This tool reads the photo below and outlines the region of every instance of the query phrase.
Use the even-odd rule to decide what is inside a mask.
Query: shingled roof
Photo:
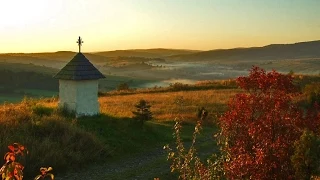
[[[66,66],[61,69],[61,70],[53,77],[57,79],[70,80],[92,80],[104,78],[106,77],[96,68],[94,66],[82,53],[77,53],[70,62],[66,64]]]

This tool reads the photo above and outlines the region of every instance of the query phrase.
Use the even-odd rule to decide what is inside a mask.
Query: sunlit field
[[[35,100],[29,99],[25,99],[21,103],[13,104],[4,104],[0,106],[0,127],[5,128],[1,133],[0,152],[3,153],[7,144],[13,142],[20,142],[28,147],[31,153],[29,169],[26,173],[28,177],[36,172],[37,167],[44,163],[54,167],[58,175],[65,171],[69,172],[74,170],[67,168],[70,163],[74,164],[78,167],[82,167],[84,163],[92,160],[98,161],[99,157],[84,153],[88,151],[82,151],[82,147],[90,146],[89,151],[96,151],[104,154],[101,158],[115,157],[107,161],[120,161],[132,154],[143,152],[155,151],[159,153],[156,159],[159,163],[153,164],[149,174],[144,174],[149,178],[157,175],[166,179],[176,179],[169,172],[168,163],[165,155],[161,155],[163,145],[173,142],[172,133],[173,122],[175,118],[182,119],[185,123],[185,128],[183,132],[183,139],[189,142],[193,131],[194,123],[197,119],[196,114],[198,107],[204,107],[209,111],[209,115],[204,126],[203,132],[199,138],[202,139],[212,139],[212,134],[216,131],[216,127],[213,123],[217,116],[225,110],[227,101],[240,90],[234,89],[232,90],[207,90],[153,93],[122,95],[107,95],[99,98],[101,110],[101,115],[92,117],[82,118],[77,118],[66,116],[57,110],[58,98],[47,98]],[[130,126],[130,121],[133,115],[134,106],[140,99],[144,99],[149,102],[154,119],[146,123],[143,129],[135,128]],[[199,145],[205,153],[212,151],[217,148],[213,140],[209,141],[203,141]],[[114,175],[107,173],[111,178],[132,177],[132,170],[128,170],[121,175]],[[146,160],[146,164],[135,167],[135,171],[138,172],[142,169],[150,169],[150,162]],[[142,155],[134,155],[138,158],[145,157]],[[71,142],[78,137],[77,143]]]
[[[132,111],[134,111],[134,106],[141,98],[149,102],[151,106],[151,110],[153,113],[155,121],[172,121],[177,117],[183,120],[188,121],[195,121],[195,114],[198,108],[202,107],[206,108],[209,112],[209,120],[213,120],[214,118],[225,110],[227,102],[231,97],[240,92],[240,90],[234,89],[232,90],[214,90],[192,91],[169,92],[163,93],[142,94],[124,95],[119,95],[103,97],[98,98],[101,105],[101,112],[107,114],[117,117],[132,117]]]

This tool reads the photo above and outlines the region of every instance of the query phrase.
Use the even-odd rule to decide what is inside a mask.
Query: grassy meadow
[[[76,118],[69,114],[57,109],[58,100],[55,98],[47,98],[36,100],[26,98],[21,103],[15,104],[6,103],[0,107],[0,148],[0,154],[5,154],[7,145],[14,142],[18,142],[26,146],[30,152],[26,160],[27,165],[25,170],[26,178],[36,174],[39,168],[43,166],[52,166],[54,169],[54,173],[58,176],[66,172],[74,171],[75,167],[80,168],[86,168],[96,163],[113,162],[124,161],[126,158],[135,156],[140,157],[145,153],[156,149],[161,153],[163,153],[161,149],[166,144],[171,144],[175,141],[172,136],[174,121],[175,117],[184,121],[183,139],[187,142],[191,140],[193,130],[196,119],[196,111],[198,107],[205,107],[209,112],[209,117],[204,125],[203,132],[199,138],[203,140],[199,145],[209,154],[213,152],[216,147],[212,135],[217,129],[214,122],[217,117],[225,110],[227,101],[240,90],[235,89],[233,90],[220,90],[215,90],[168,92],[121,95],[107,95],[99,98],[101,110],[101,115],[90,117]],[[176,179],[175,175],[170,173],[169,164],[166,160],[166,153],[162,156],[134,169],[130,168],[123,173],[117,174],[110,174],[109,178],[115,179],[125,177],[132,177],[136,173],[150,169],[149,178],[158,176],[170,179]],[[140,99],[144,99],[150,103],[154,119],[146,123],[142,129],[132,125],[132,111],[134,111],[134,106]],[[160,172],[159,169],[152,174],[152,167],[158,169],[160,165]]]
[[[58,98],[45,98],[37,99],[25,98],[19,103],[14,104],[6,103],[0,106],[0,154],[6,154],[8,144],[18,142],[26,146],[30,153],[25,159],[26,167],[24,171],[27,180],[37,174],[40,167],[52,166],[57,179],[72,179],[72,173],[76,178],[80,169],[84,177],[90,177],[90,172],[96,171],[96,167],[108,169],[117,169],[118,173],[106,170],[101,177],[105,179],[129,179],[133,177],[138,177],[142,179],[151,179],[155,177],[162,179],[177,179],[177,174],[170,172],[170,162],[166,161],[167,155],[162,147],[168,143],[174,148],[173,127],[175,119],[183,121],[182,138],[187,147],[191,140],[195,122],[197,109],[203,107],[207,109],[209,114],[203,124],[203,128],[197,140],[196,147],[200,156],[203,160],[218,150],[213,136],[218,129],[216,122],[220,115],[226,111],[228,102],[233,96],[243,91],[224,81],[205,81],[189,87],[183,86],[182,90],[173,88],[175,87],[125,91],[116,91],[100,94],[99,100],[101,115],[89,117],[76,118],[71,114],[57,108]],[[153,119],[146,122],[142,128],[135,126],[133,118],[134,105],[142,99],[146,100],[151,106],[150,110],[153,114]],[[305,77],[297,76],[296,83],[303,89],[305,85],[319,80],[319,76]],[[135,163],[129,167],[122,164],[126,161]]]
[[[187,122],[191,121],[195,121],[195,113],[199,107],[206,107],[209,111],[210,117],[207,121],[212,121],[220,114],[225,110],[229,98],[242,91],[240,90],[236,89],[226,90],[222,89],[220,90],[186,91],[173,92],[161,93],[147,93],[127,95],[114,95],[102,97],[98,98],[101,105],[101,112],[107,114],[117,117],[121,118],[126,117],[132,117],[132,111],[134,111],[134,105],[141,99],[148,101],[151,106],[151,110],[153,113],[155,120],[160,122],[171,121],[177,117]]]

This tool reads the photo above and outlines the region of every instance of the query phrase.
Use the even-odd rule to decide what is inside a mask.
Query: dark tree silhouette
[[[134,114],[134,118],[138,123],[139,125],[143,125],[145,121],[151,120],[152,118],[152,112],[150,111],[150,107],[151,107],[148,103],[148,102],[142,99],[134,106],[136,107],[136,111],[131,112]]]

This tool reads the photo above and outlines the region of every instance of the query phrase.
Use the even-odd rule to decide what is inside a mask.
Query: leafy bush
[[[312,132],[306,129],[305,129],[299,140],[297,140],[294,144],[294,154],[291,158],[292,163],[295,170],[295,178],[298,179],[304,179],[309,180],[314,175],[320,175],[320,153],[319,155],[320,149],[320,139]]]
[[[6,153],[4,157],[5,163],[0,169],[0,174],[3,180],[22,180],[24,176],[23,175],[23,171],[26,164],[21,164],[21,160],[29,153],[26,147],[18,143],[13,143],[13,144],[8,146],[8,147],[10,151]],[[46,168],[41,167],[43,168],[40,168],[41,174],[37,176],[34,178],[35,180],[44,179],[47,177],[51,179],[49,180],[54,180],[54,175],[51,173],[47,173],[52,170],[52,167]]]
[[[293,102],[293,97],[298,96],[297,89],[293,84],[291,75],[283,75],[274,71],[267,73],[264,70],[257,67],[253,67],[248,77],[239,77],[237,81],[240,87],[247,91],[245,93],[236,95],[229,103],[229,109],[220,119],[221,132],[220,137],[223,144],[223,153],[227,154],[227,160],[224,164],[227,178],[234,179],[294,179],[294,168],[290,159],[294,151],[293,143],[300,138],[302,130],[306,128],[314,132],[318,132],[319,128],[319,119],[315,111],[304,111],[300,109]]]
[[[14,144],[8,146],[8,148],[10,151],[6,153],[4,157],[5,163],[0,169],[0,174],[2,177],[2,179],[9,180],[22,180],[23,178],[23,171],[25,164],[23,165],[21,162],[21,158],[27,154],[28,154],[28,150],[22,145],[18,143],[14,143]]]
[[[306,85],[303,91],[304,91],[304,95],[306,96],[307,102],[308,104],[312,106],[315,102],[316,103],[320,104],[320,83],[314,83]]]

